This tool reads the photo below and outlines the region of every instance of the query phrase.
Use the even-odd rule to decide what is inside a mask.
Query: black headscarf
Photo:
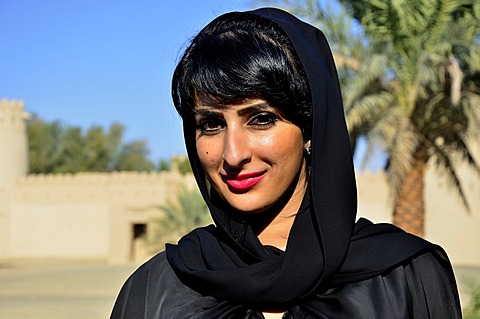
[[[431,244],[388,224],[375,225],[364,219],[355,222],[357,203],[356,186],[349,139],[345,123],[338,78],[332,55],[325,37],[321,31],[283,11],[271,8],[264,8],[249,12],[229,14],[253,14],[269,20],[279,25],[289,37],[306,72],[311,90],[313,106],[312,144],[310,172],[307,192],[290,232],[285,252],[261,244],[249,223],[233,216],[214,190],[210,191],[196,151],[194,127],[183,125],[187,150],[196,180],[216,225],[195,230],[181,239],[178,245],[167,245],[167,259],[178,277],[187,285],[205,295],[260,309],[294,309],[300,307],[310,307],[317,295],[337,285],[364,280],[385,272],[407,261]]]

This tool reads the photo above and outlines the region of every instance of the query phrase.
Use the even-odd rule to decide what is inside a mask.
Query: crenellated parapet
[[[61,202],[66,203],[84,202],[93,203],[112,203],[132,205],[154,203],[163,203],[170,198],[175,198],[179,188],[184,186],[197,187],[191,174],[183,175],[175,171],[168,172],[122,172],[100,173],[54,174],[45,175],[41,174],[24,176],[16,181],[13,195],[15,199],[22,202],[53,203]]]
[[[120,171],[116,171],[112,172],[86,172],[72,173],[42,174],[30,174],[18,180],[17,186],[32,185],[56,185],[61,186],[70,185],[73,183],[93,185],[109,183],[107,184],[116,184],[126,186],[132,183],[135,184],[143,184],[151,182],[167,182],[173,180],[178,180],[191,179],[190,175],[183,175],[176,171],[148,172]]]
[[[0,100],[0,128],[17,129],[23,130],[25,127],[25,121],[28,119],[29,115],[24,108],[24,102],[19,100],[10,100],[4,98]]]

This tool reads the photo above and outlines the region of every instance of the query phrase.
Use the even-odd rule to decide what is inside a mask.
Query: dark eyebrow
[[[264,110],[271,107],[266,103],[260,103],[258,104],[257,104],[243,108],[237,111],[237,114],[240,116],[246,115],[247,114]]]
[[[271,107],[268,103],[260,103],[252,105],[251,105],[241,109],[237,111],[238,116],[243,116],[247,114],[256,112],[264,110]],[[201,108],[195,109],[195,115],[197,115],[205,117],[221,117],[223,116],[222,112],[218,111],[216,111],[217,107],[204,107],[206,108]],[[219,110],[224,109],[229,107],[227,106],[223,107],[218,107]]]
[[[218,117],[222,116],[222,113],[214,110],[208,109],[196,109],[195,111],[195,115],[199,115],[205,117]]]

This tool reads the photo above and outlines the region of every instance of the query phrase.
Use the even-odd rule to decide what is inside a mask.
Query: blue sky
[[[181,130],[181,122],[174,109],[170,95],[170,81],[173,70],[184,45],[207,23],[223,12],[253,8],[250,1],[218,0],[143,0],[137,1],[115,0],[90,1],[80,0],[0,0],[0,98],[24,100],[27,111],[49,121],[58,119],[67,124],[87,128],[94,124],[106,126],[115,121],[126,125],[126,140],[147,139],[153,159],[168,158],[172,155],[185,153]]]

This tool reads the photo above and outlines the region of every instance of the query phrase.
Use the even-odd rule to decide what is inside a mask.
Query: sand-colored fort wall
[[[436,174],[433,168],[429,170],[426,176],[426,187],[425,191],[426,205],[426,232],[427,238],[433,242],[439,243],[447,252],[450,258],[457,264],[480,266],[480,177],[473,170],[466,167],[466,165],[462,165],[457,172],[461,179],[466,197],[470,206],[470,213],[465,209],[459,197],[446,182]],[[480,143],[472,145],[475,147],[474,152],[476,155],[477,163],[480,163]]]
[[[373,172],[367,170],[363,172],[356,172],[358,203],[357,217],[364,217],[376,222],[391,222],[392,215],[390,195],[385,174],[381,171]]]
[[[13,185],[11,192],[9,222],[8,249],[2,254],[12,257],[87,257],[106,258],[112,261],[125,261],[130,259],[132,240],[132,226],[136,224],[146,224],[152,216],[157,216],[162,212],[157,208],[170,200],[174,200],[180,187],[196,187],[191,175],[182,175],[177,172],[147,173],[120,172],[118,173],[81,173],[73,175],[31,175],[18,179]]]

